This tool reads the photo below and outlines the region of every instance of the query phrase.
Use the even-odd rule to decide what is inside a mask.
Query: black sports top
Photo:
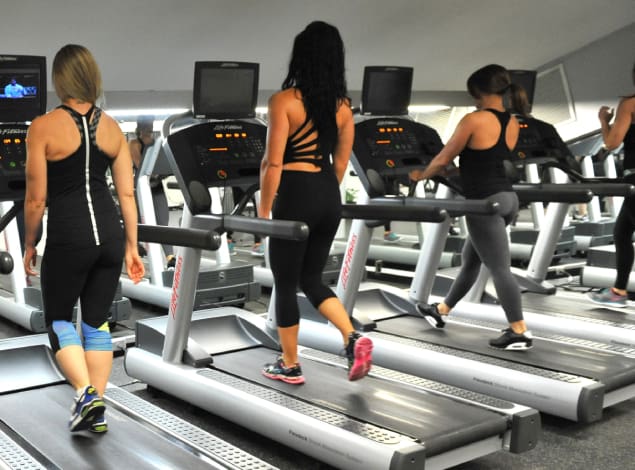
[[[318,137],[307,141],[307,138],[317,130],[312,123],[309,127],[310,120],[307,116],[303,124],[293,133],[288,137],[283,157],[283,164],[301,161],[311,163],[323,169],[330,165],[330,159],[324,157]],[[310,150],[305,150],[314,146],[317,146]]]
[[[632,123],[625,135],[623,141],[623,148],[624,156],[623,165],[625,169],[635,170],[635,123]]]
[[[461,153],[459,161],[461,180],[465,197],[477,199],[484,198],[503,191],[512,191],[512,185],[505,172],[504,159],[511,159],[511,151],[507,146],[505,139],[506,129],[511,117],[509,113],[490,109],[484,109],[495,115],[501,124],[501,132],[498,140],[495,145],[487,149],[473,149],[466,146]]]
[[[93,106],[84,116],[69,107],[63,105],[59,107],[68,112],[77,124],[81,139],[81,144],[75,152],[61,160],[47,162],[48,217],[47,222],[47,246],[93,246],[117,239],[123,239],[123,227],[106,180],[106,172],[112,164],[112,159],[96,145],[96,132],[101,116],[101,110]]]

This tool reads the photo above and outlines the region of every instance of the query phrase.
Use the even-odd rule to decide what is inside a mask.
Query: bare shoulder
[[[59,109],[55,109],[45,114],[37,117],[31,122],[28,132],[30,136],[36,135],[45,135],[51,132],[58,123],[60,119],[64,116],[65,112]]]
[[[301,95],[299,91],[293,88],[282,90],[275,93],[270,97],[269,102],[269,106],[290,106],[298,101],[301,102]]]

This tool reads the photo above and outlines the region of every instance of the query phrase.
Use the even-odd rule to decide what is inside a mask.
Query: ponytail
[[[509,92],[510,96],[510,111],[514,114],[520,115],[524,117],[528,117],[530,113],[531,104],[529,102],[526,90],[521,86],[515,83],[510,83],[508,87]]]

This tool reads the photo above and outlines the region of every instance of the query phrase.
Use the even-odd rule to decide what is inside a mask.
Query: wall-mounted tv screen
[[[509,70],[510,75],[512,83],[516,84],[522,87],[526,92],[528,100],[529,106],[527,112],[531,112],[533,105],[535,91],[537,72],[528,70]]]
[[[216,119],[226,119],[249,118],[254,117],[258,93],[259,63],[210,61],[212,62],[195,62],[193,109],[194,116],[199,118]]]
[[[24,122],[29,121],[46,112],[46,60],[44,56],[0,55],[0,122]]]
[[[366,115],[390,115],[395,116],[408,114],[408,107],[410,103],[412,87],[413,73],[413,67],[387,66],[365,66],[364,71],[362,89],[361,114]]]

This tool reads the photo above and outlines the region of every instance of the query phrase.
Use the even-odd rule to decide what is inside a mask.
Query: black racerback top
[[[487,149],[474,149],[467,147],[461,152],[459,161],[460,169],[460,176],[465,198],[482,199],[502,191],[512,191],[512,185],[506,174],[504,163],[504,159],[511,159],[511,151],[507,146],[505,139],[506,128],[512,116],[507,112],[503,112],[492,109],[484,109],[495,115],[501,124],[501,132],[498,140],[495,145]]]
[[[47,161],[47,189],[48,195],[47,245],[95,246],[117,239],[123,240],[123,229],[121,220],[106,180],[106,174],[113,160],[96,145],[96,132],[101,116],[101,110],[93,106],[84,116],[68,106],[59,106],[70,114],[77,125],[81,139],[81,144],[75,152],[60,161]]]

